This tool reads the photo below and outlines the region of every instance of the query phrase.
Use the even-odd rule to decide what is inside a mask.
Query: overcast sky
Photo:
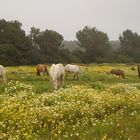
[[[75,35],[78,30],[83,29],[85,25],[92,27],[96,27],[97,29],[107,33],[110,40],[117,40],[121,32],[127,29],[131,29],[134,32],[140,33],[140,0],[0,0],[0,19],[11,20],[17,20],[22,23],[22,28],[28,33],[33,26],[41,29],[41,31],[46,29],[50,29],[54,30],[63,35],[65,40],[74,40],[76,39]]]

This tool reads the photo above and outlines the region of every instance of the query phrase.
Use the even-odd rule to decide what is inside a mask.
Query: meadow
[[[5,140],[59,140],[57,139],[64,140],[136,140],[140,139],[140,80],[138,77],[137,70],[133,71],[129,68],[133,65],[119,64],[89,64],[87,65],[81,65],[83,70],[83,76],[77,81],[72,81],[72,74],[65,83],[64,87],[56,91],[52,91],[51,84],[48,77],[43,75],[39,77],[36,76],[36,71],[35,66],[22,66],[6,67],[8,84],[3,84],[0,80],[0,139]],[[125,79],[111,74],[108,72],[113,68],[118,68],[124,70],[126,77]]]

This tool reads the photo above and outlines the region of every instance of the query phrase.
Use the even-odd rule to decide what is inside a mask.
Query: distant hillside
[[[77,50],[85,51],[84,50],[84,48],[79,47],[77,43],[75,42],[77,41],[64,41],[63,44],[63,49],[67,49],[71,52]],[[114,41],[109,41],[111,45],[114,49],[117,49],[121,47],[120,45],[120,41],[118,40]]]
[[[119,40],[114,40],[116,41],[109,41],[111,45],[114,49],[117,49],[121,47],[120,42]]]

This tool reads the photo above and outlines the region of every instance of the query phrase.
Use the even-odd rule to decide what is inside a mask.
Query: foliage
[[[31,53],[32,55],[31,49],[32,51],[32,45],[30,40],[28,36],[26,36],[25,31],[21,29],[22,24],[19,22],[15,20],[16,21],[7,21],[3,19],[4,20],[0,20],[0,46],[3,46],[0,49],[1,49],[1,53],[0,51],[2,57],[1,64],[6,65],[22,65],[29,64],[28,62],[32,63],[33,62],[28,60],[30,60]],[[8,60],[8,61],[5,60],[9,59]]]
[[[47,30],[40,32],[39,29],[33,28],[31,28],[30,37],[32,40],[33,45],[37,47],[39,51],[42,55],[42,61],[43,63],[47,63],[50,62],[48,63],[60,62],[59,59],[60,58],[59,55],[59,47],[61,46],[63,39],[62,35],[61,35],[55,31],[51,30]]]
[[[84,26],[86,27],[82,30],[81,30],[76,33],[76,37],[78,41],[79,46],[85,48],[85,54],[84,58],[88,61],[86,62],[97,62],[95,61],[99,58],[104,58],[110,55],[111,53],[111,47],[109,43],[109,38],[108,40],[107,34],[97,30],[96,28],[91,28],[87,26]]]
[[[140,37],[137,33],[133,33],[132,31],[128,29],[121,34],[119,38],[120,41],[109,41],[107,34],[103,32],[96,29],[95,27],[93,28],[86,26],[82,29],[76,32],[77,41],[64,41],[63,36],[59,33],[53,30],[47,29],[41,32],[39,28],[32,27],[30,32],[27,36],[22,28],[22,23],[16,20],[12,21],[7,21],[1,18],[0,23],[0,64],[7,66],[10,65],[32,65],[40,63],[91,63],[95,62],[100,63],[106,62],[125,63],[140,62]],[[113,49],[113,46],[116,46],[115,49]],[[120,45],[121,43],[121,47],[119,47]]]
[[[10,65],[17,65],[18,63],[18,59],[17,58],[19,57],[19,53],[17,49],[15,48],[16,47],[11,44],[0,44],[0,64],[4,64],[5,66]]]
[[[121,43],[121,48],[119,50],[120,53],[125,56],[130,57],[133,59],[134,59],[135,62],[139,62],[140,60],[139,53],[140,55],[140,37],[137,33],[133,33],[131,30],[127,29],[126,31],[123,31],[122,36],[121,34],[119,38]]]
[[[1,20],[0,21],[0,44],[6,44],[4,43],[8,44],[12,44],[16,46],[16,47],[21,44],[22,44],[22,40],[23,40],[25,36],[25,32],[21,29],[22,24],[19,22],[15,20],[16,21],[12,21],[10,22],[3,19]]]

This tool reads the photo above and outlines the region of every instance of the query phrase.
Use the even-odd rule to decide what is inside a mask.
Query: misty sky
[[[74,40],[76,39],[75,35],[78,30],[83,29],[85,25],[92,27],[96,27],[97,29],[107,33],[110,40],[117,40],[121,32],[127,29],[131,29],[134,32],[140,33],[140,0],[0,0],[0,19],[10,20],[17,20],[22,23],[22,27],[28,34],[32,26],[42,29],[40,30],[50,29],[54,30],[63,35],[65,40]]]

